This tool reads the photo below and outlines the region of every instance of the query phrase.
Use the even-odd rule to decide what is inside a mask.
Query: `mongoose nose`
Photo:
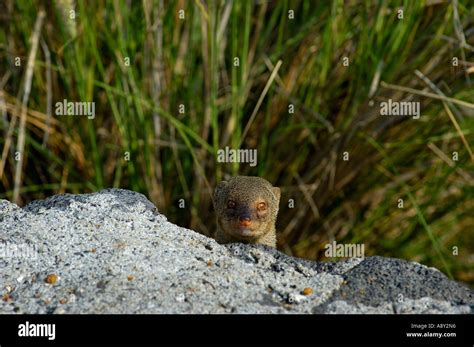
[[[250,216],[246,215],[242,215],[240,216],[239,217],[239,224],[246,227],[250,226],[251,222],[251,220]]]

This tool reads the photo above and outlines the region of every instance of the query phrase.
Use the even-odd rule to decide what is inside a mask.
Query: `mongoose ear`
[[[277,201],[279,202],[281,194],[280,189],[279,187],[274,187],[273,186],[272,191],[275,196]]]
[[[227,186],[228,182],[226,181],[221,181],[216,187],[214,191],[213,200],[214,204],[216,205],[217,200],[219,196],[225,187]]]

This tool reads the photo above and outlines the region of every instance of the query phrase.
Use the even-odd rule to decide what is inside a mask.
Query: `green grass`
[[[381,255],[410,259],[437,267],[451,277],[474,285],[474,162],[440,100],[383,87],[377,81],[436,94],[414,73],[418,69],[448,97],[474,104],[474,89],[470,83],[474,56],[473,8],[468,0],[459,1],[458,10],[466,45],[460,45],[461,38],[454,28],[454,10],[450,1],[437,4],[423,1],[202,1],[77,1],[57,0],[47,7],[41,37],[52,56],[49,64],[41,44],[36,57],[27,114],[25,152],[20,190],[22,204],[57,193],[85,193],[108,187],[128,188],[146,194],[172,222],[209,234],[214,228],[211,194],[216,183],[230,175],[261,175],[283,189],[278,224],[280,248],[289,254],[312,259],[324,259],[324,245],[334,239],[341,243],[365,243],[366,255]],[[6,1],[2,5],[0,40],[1,88],[7,111],[0,106],[0,150],[9,144],[3,173],[0,166],[0,198],[13,199],[15,168],[14,153],[18,135],[18,119],[35,20],[44,3],[40,1]],[[56,101],[95,101],[96,118],[52,116],[48,144],[42,144],[46,129],[47,92],[52,92],[52,110]],[[422,118],[380,116],[379,103],[388,99],[420,101]],[[216,163],[216,151],[227,146],[238,148],[258,148],[258,165]],[[469,146],[474,144],[474,109],[448,103]],[[268,82],[270,87],[253,119],[251,117]],[[456,67],[451,64],[453,56],[467,62]],[[281,59],[278,73],[272,81],[271,74]],[[74,8],[77,19],[70,20],[67,13]],[[186,209],[178,208],[181,197],[186,200]],[[349,151],[350,161],[341,159],[344,151]],[[14,66],[15,57],[21,57],[22,66]],[[7,131],[15,118],[16,122],[10,137]],[[288,199],[295,199],[295,208],[288,208]],[[47,70],[51,71],[51,86],[47,86]],[[182,8],[186,12],[184,21],[177,14]],[[404,208],[397,208],[398,199],[404,199]],[[295,114],[288,113],[289,103],[294,105]],[[288,10],[293,10],[296,18],[289,20]],[[451,160],[453,151],[458,152],[459,160]],[[343,57],[349,58],[349,66],[343,66]],[[398,19],[398,10],[403,8],[403,19]],[[299,187],[301,182],[318,188]],[[453,255],[453,247],[458,247],[459,255]]]

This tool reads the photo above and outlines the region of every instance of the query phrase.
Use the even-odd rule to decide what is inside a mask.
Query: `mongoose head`
[[[240,240],[251,242],[260,238],[269,232],[274,231],[274,228],[279,206],[280,194],[280,189],[271,185],[268,181],[260,177],[236,176],[227,181],[220,182],[216,188],[214,194],[213,201],[217,216],[217,222],[221,230],[233,238]]]

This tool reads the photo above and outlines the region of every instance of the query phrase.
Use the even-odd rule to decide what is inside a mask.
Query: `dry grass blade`
[[[248,132],[250,127],[252,124],[261,105],[273,81],[277,75],[278,71],[282,64],[282,60],[279,60],[276,65],[271,74],[265,86],[263,91],[260,96],[255,107],[249,120],[247,123],[241,138],[239,145],[239,147],[241,146]]]
[[[452,103],[448,101],[449,102],[445,102],[443,99],[443,105],[450,118],[463,142],[470,155],[472,161],[473,160],[474,162],[474,157],[472,152],[466,139],[458,123],[453,114],[448,106],[448,103],[453,107]],[[439,88],[422,73],[418,70],[415,70],[415,74],[432,88],[439,96],[441,96],[445,97],[444,95]]]
[[[203,16],[206,22],[209,22],[209,14],[204,3],[199,0],[195,0],[195,4],[197,5]]]
[[[426,76],[420,71],[419,70],[415,70],[415,74],[424,82],[435,92],[439,95],[445,97],[446,95]],[[462,119],[462,116],[458,109],[454,106],[452,102],[448,102],[448,104],[454,111],[457,117]]]
[[[371,83],[369,92],[368,97],[369,99],[372,98],[377,90],[379,83],[383,67],[383,60],[381,60],[377,66],[377,68]]]
[[[41,40],[41,44],[45,58],[46,62],[46,113],[47,115],[46,126],[48,130],[44,133],[42,145],[44,146],[47,144],[50,131],[50,125],[52,114],[52,92],[51,69],[51,57],[50,52],[47,45],[44,40]]]
[[[21,114],[19,128],[19,135],[17,143],[17,151],[20,155],[16,163],[13,199],[14,203],[19,203],[19,195],[21,186],[22,170],[24,154],[25,138],[25,130],[27,111],[27,106],[31,88],[34,64],[38,47],[42,24],[45,16],[45,13],[42,9],[38,14],[34,27],[32,39],[32,44],[27,63],[27,68],[25,78],[25,85],[21,108]]]
[[[455,167],[455,163],[440,149],[433,143],[429,143],[428,146],[433,152],[437,154],[439,158],[443,160],[446,164],[453,168]]]
[[[449,166],[453,168],[457,167],[456,166],[456,165],[453,160],[452,160],[439,148],[433,143],[429,143],[428,146],[435,154]],[[455,169],[463,179],[468,183],[472,181],[472,177],[464,170],[460,168]]]
[[[453,114],[449,108],[446,102],[443,101],[443,105],[449,117],[456,129],[460,137],[470,156],[472,161],[474,162],[474,156],[472,151],[460,127],[458,123]]]
[[[16,120],[8,123],[7,112],[7,106],[5,101],[5,97],[3,89],[7,81],[11,74],[9,70],[2,79],[0,87],[0,108],[2,115],[0,125],[5,128],[3,133],[5,140],[5,144],[2,151],[2,155],[0,158],[0,180],[2,180],[4,171],[5,164],[8,152],[11,142],[11,138],[13,131],[13,129],[16,124]]]
[[[312,196],[315,190],[317,189],[318,185],[315,186],[309,193],[307,189],[305,189],[305,184],[298,173],[295,173],[294,177],[295,177],[297,181],[300,186],[300,189],[308,203],[316,219],[320,219],[320,215],[319,210]]]
[[[461,100],[456,99],[427,92],[425,92],[415,89],[391,84],[381,81],[380,85],[385,88],[395,90],[402,91],[419,95],[435,99],[442,100],[447,102],[451,102],[457,104],[462,105],[462,106],[474,109],[474,104]]]
[[[466,60],[466,56],[465,54],[464,47],[466,44],[466,40],[460,18],[459,19],[458,4],[458,0],[452,0],[453,14],[453,22],[456,34],[457,37],[461,44],[460,45],[460,49],[462,60]],[[466,68],[464,70],[466,79],[469,84],[470,80],[469,75]]]

